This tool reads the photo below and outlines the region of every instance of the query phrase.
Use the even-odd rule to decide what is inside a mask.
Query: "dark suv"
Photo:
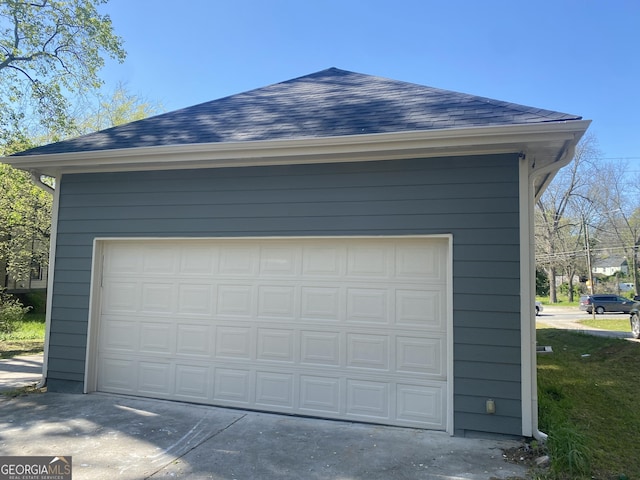
[[[594,308],[597,314],[601,314],[605,312],[618,312],[629,313],[636,302],[627,298],[621,297],[614,294],[595,294],[593,295],[582,296],[581,295],[579,309],[591,314]]]

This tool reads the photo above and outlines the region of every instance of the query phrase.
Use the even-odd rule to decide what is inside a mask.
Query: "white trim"
[[[62,172],[68,173],[232,167],[316,163],[388,160],[417,157],[423,158],[443,156],[475,155],[520,152],[539,156],[542,163],[551,156],[554,162],[558,151],[566,144],[575,143],[588,127],[589,121],[574,120],[563,122],[553,122],[518,125],[455,128],[421,131],[296,139],[175,145],[8,157],[2,160],[18,168],[27,169],[50,175]]]
[[[50,238],[49,259],[47,278],[47,292],[45,322],[45,333],[43,359],[42,374],[42,378],[38,385],[40,387],[45,386],[48,374],[48,362],[51,322],[55,268],[55,261],[57,246],[57,232],[59,211],[60,195],[60,189],[56,188],[53,192],[53,198],[51,224]],[[61,175],[56,180],[56,184],[59,185]]]
[[[529,174],[529,163],[525,158],[521,158],[519,166],[519,217],[520,225],[519,235],[520,249],[520,326],[521,360],[521,392],[522,414],[522,435],[530,438],[537,427],[537,389],[534,304],[535,298],[532,277],[535,270],[535,253],[534,238],[532,226],[533,210],[533,184]]]
[[[93,245],[89,302],[87,336],[85,358],[85,369],[83,393],[89,393],[97,390],[97,369],[96,354],[92,351],[97,347],[99,327],[98,326],[101,308],[101,304],[103,265],[104,253],[103,254],[104,242],[94,238]]]
[[[447,433],[453,436],[455,431],[454,426],[454,340],[453,317],[453,257],[454,239],[452,234],[445,235],[449,240],[447,255],[448,255],[447,262],[448,275],[447,282],[447,351],[447,406],[448,410],[447,415]],[[431,238],[441,236],[432,234]]]
[[[454,398],[453,317],[453,236],[449,234],[431,234],[429,235],[380,235],[296,236],[220,237],[94,237],[91,276],[91,283],[85,365],[84,388],[84,393],[94,392],[97,388],[97,366],[96,361],[97,353],[102,272],[103,266],[103,250],[106,242],[118,242],[181,241],[244,240],[255,241],[266,240],[325,239],[395,239],[417,238],[426,239],[448,239],[447,258],[447,300],[448,304],[446,312],[447,333],[447,382],[447,406],[445,431],[450,435],[454,435]]]

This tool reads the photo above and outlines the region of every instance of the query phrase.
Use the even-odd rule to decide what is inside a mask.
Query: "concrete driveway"
[[[235,479],[355,479],[489,479],[526,478],[525,467],[504,462],[502,449],[518,446],[520,442],[505,440],[485,440],[451,437],[445,433],[278,415],[105,394],[80,394],[38,393],[10,398],[0,397],[0,453],[11,456],[38,455],[72,456],[74,480],[170,478],[230,480]]]
[[[521,445],[518,441],[471,439],[451,437],[445,433],[278,415],[105,394],[82,395],[47,393],[26,395],[13,398],[0,396],[0,456],[44,455],[73,456],[73,479],[160,479],[169,478],[226,480],[237,479],[327,479],[344,480],[409,479],[458,480],[527,478],[527,468],[504,462],[502,450]],[[0,392],[37,382],[41,379],[42,355],[33,355],[0,361]],[[585,328],[566,309],[547,307],[538,319],[555,327],[581,330],[585,333],[629,338],[631,333],[601,331]]]

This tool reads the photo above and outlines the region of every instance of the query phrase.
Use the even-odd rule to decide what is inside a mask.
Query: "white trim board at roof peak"
[[[436,130],[295,139],[170,145],[7,157],[4,161],[17,168],[52,176],[69,173],[79,173],[237,167],[315,163],[332,163],[454,156],[517,153],[537,158],[540,164],[551,164],[562,156],[568,146],[573,147],[589,126],[590,121],[572,121],[500,126],[452,128]]]

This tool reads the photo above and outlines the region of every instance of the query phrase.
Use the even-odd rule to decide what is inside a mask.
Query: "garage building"
[[[293,414],[441,430],[461,436],[479,432],[532,436],[537,430],[535,363],[533,204],[558,170],[572,159],[573,149],[590,124],[577,116],[331,68],[295,79],[38,148],[2,160],[19,168],[56,177],[53,237],[49,281],[45,378],[50,391],[85,393],[99,391]]]

